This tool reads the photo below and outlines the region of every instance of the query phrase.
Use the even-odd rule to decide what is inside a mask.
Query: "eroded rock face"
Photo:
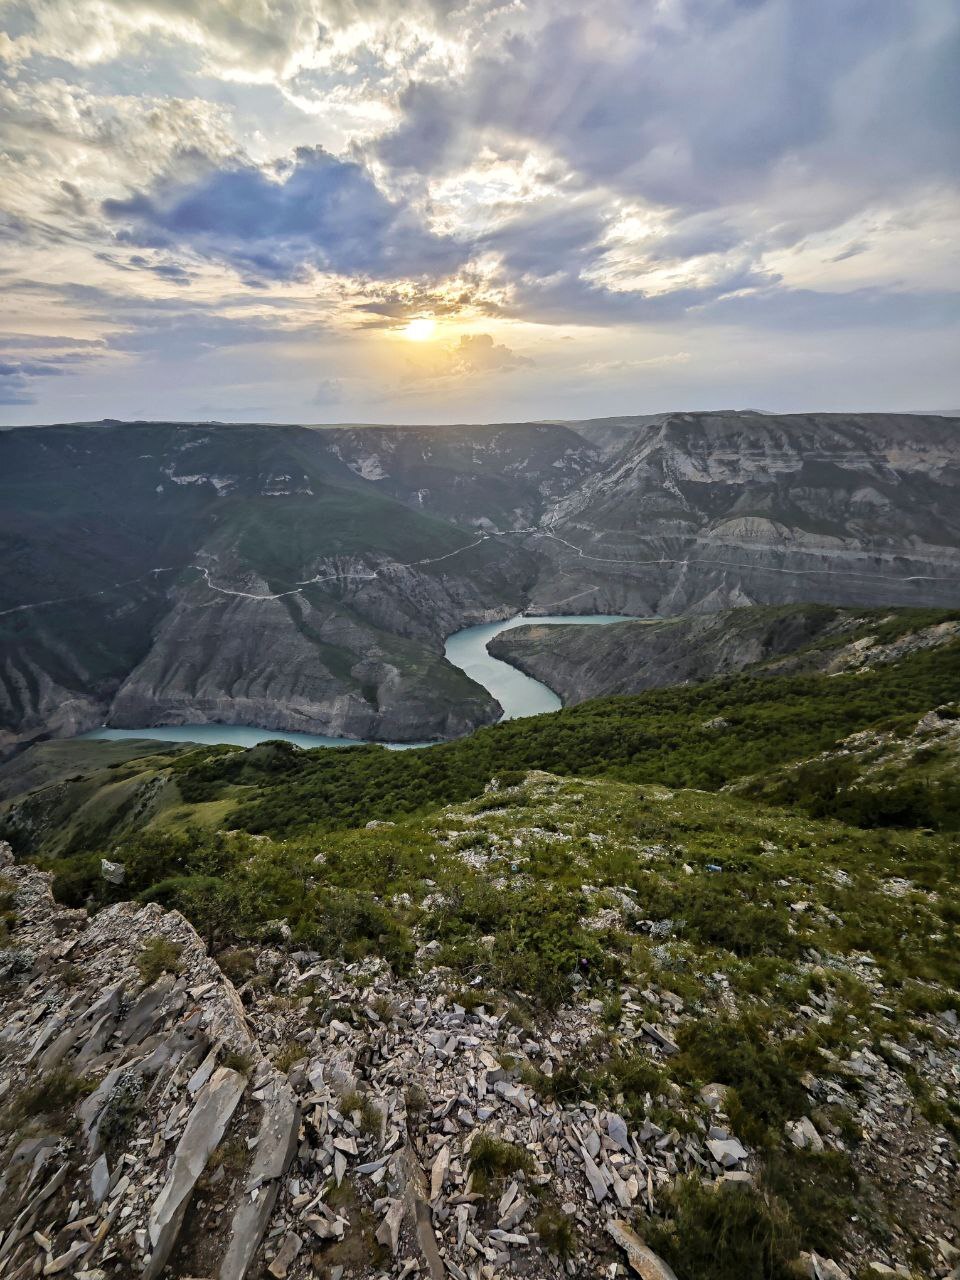
[[[869,626],[870,619],[856,610],[811,605],[761,608],[742,608],[649,622],[627,621],[602,627],[556,626],[525,626],[500,633],[487,645],[490,653],[549,685],[569,706],[596,697],[638,693],[644,690],[714,679],[751,669],[759,674],[781,675],[819,671],[835,673],[873,667],[917,651],[953,642],[960,633],[960,622],[945,622],[918,630],[892,644],[882,645],[868,635],[853,637]],[[720,732],[727,726],[720,720],[705,723],[704,727]]]
[[[125,902],[89,919],[85,912],[60,909],[51,898],[48,875],[14,863],[8,845],[0,845],[0,873],[12,891],[18,936],[30,943],[20,970],[0,998],[0,1040],[4,1053],[0,1084],[14,1130],[4,1152],[1,1254],[11,1274],[32,1274],[37,1259],[44,1274],[159,1277],[177,1250],[198,1182],[209,1173],[231,1125],[255,1128],[263,1134],[262,1178],[277,1184],[291,1158],[296,1112],[289,1102],[277,1112],[277,1099],[290,1098],[287,1083],[262,1055],[235,991],[181,915]],[[237,1216],[248,1270],[270,1213],[240,1230],[253,1191],[228,1186],[223,1211],[226,1226]],[[143,955],[160,943],[169,969],[144,986]],[[39,1132],[18,1142],[20,1130]]]

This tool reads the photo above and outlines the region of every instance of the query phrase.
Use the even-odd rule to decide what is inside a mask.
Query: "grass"
[[[481,1194],[487,1194],[508,1177],[519,1173],[532,1174],[536,1166],[532,1154],[524,1148],[482,1131],[475,1136],[470,1148],[469,1156],[474,1188]]]
[[[286,1073],[298,1062],[307,1057],[303,1045],[295,1041],[290,1041],[282,1046],[273,1059],[273,1064],[278,1071]]]
[[[43,1117],[55,1123],[64,1121],[71,1113],[76,1102],[91,1093],[96,1085],[87,1077],[79,1077],[66,1066],[61,1066],[48,1073],[35,1083],[26,1087],[14,1100],[10,1109],[10,1117],[16,1124]]]
[[[143,986],[151,986],[165,972],[177,973],[183,948],[160,934],[148,940],[138,957],[137,966]]]
[[[220,1065],[236,1072],[247,1077],[251,1073],[254,1063],[252,1054],[238,1050],[231,1049],[222,1054]]]
[[[342,1113],[357,1117],[361,1134],[366,1137],[372,1137],[380,1133],[381,1119],[380,1113],[373,1104],[369,1097],[358,1091],[354,1090],[342,1096],[340,1100],[340,1109]]]
[[[539,1235],[541,1247],[549,1253],[555,1254],[563,1264],[576,1253],[577,1236],[575,1220],[555,1206],[547,1206],[534,1219],[534,1228]]]
[[[236,984],[241,984],[256,972],[256,954],[248,948],[229,948],[217,956],[217,962],[224,975]]]
[[[797,1280],[792,1263],[800,1248],[800,1235],[786,1211],[748,1189],[725,1192],[703,1188],[697,1179],[680,1180],[665,1197],[666,1220],[644,1223],[644,1237],[649,1246],[662,1256],[682,1280]]]

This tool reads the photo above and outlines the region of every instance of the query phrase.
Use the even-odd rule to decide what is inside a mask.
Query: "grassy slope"
[[[700,1111],[698,1088],[714,1079],[734,1088],[725,1105],[736,1133],[763,1156],[761,1229],[770,1211],[782,1216],[789,1245],[836,1255],[852,1214],[862,1217],[860,1231],[883,1241],[895,1223],[910,1231],[911,1217],[887,1189],[856,1172],[862,1094],[847,1061],[866,1045],[885,1058],[894,1044],[942,1044],[938,1013],[955,1004],[960,962],[952,941],[960,916],[957,842],[916,832],[869,832],[751,804],[735,796],[531,773],[521,783],[391,825],[307,835],[285,842],[219,833],[155,833],[123,845],[128,884],[115,889],[96,876],[95,855],[59,862],[55,888],[68,902],[82,901],[91,892],[104,902],[136,894],[183,910],[217,947],[273,938],[266,920],[287,919],[296,943],[351,962],[371,954],[384,956],[402,973],[414,969],[414,944],[430,943],[421,963],[446,967],[455,1000],[507,1011],[512,1021],[531,1026],[570,995],[575,972],[602,1003],[605,1033],[569,1058],[558,1043],[552,1079],[525,1062],[523,1080],[549,1097],[584,1098],[683,1133]],[[783,1144],[783,1125],[807,1111],[806,1072],[834,1081],[833,1096],[846,1100],[813,1114],[845,1135],[845,1150],[816,1157]],[[721,1239],[713,1270],[687,1258],[681,1204],[677,1206],[680,1233],[645,1222],[684,1280],[743,1274],[730,1267],[749,1240]],[[960,1110],[927,1075],[923,1052],[903,1080],[924,1120],[960,1132]],[[682,1013],[670,1030],[681,1051],[656,1062],[635,1035],[641,1019],[661,1023],[664,1011],[642,993],[650,989],[672,992]],[[780,1280],[785,1268],[746,1273]]]
[[[283,835],[361,825],[371,818],[392,818],[479,794],[492,776],[534,768],[560,773],[715,789],[739,779],[764,776],[793,761],[806,760],[832,748],[848,735],[867,728],[883,730],[895,740],[909,737],[920,715],[945,701],[960,700],[960,643],[915,653],[898,662],[851,674],[753,678],[748,676],[587,703],[555,714],[496,725],[461,740],[411,752],[393,753],[377,746],[303,752],[278,743],[245,752],[226,748],[188,748],[142,767],[173,773],[185,805],[228,801],[229,824],[255,832]],[[90,797],[105,780],[65,783],[58,794],[57,849],[79,851],[110,835],[108,822],[91,823]],[[14,821],[10,833],[38,853],[48,847],[46,834],[39,840]],[[956,773],[949,761],[937,773],[938,785],[955,793]],[[927,756],[900,765],[905,781],[926,765]],[[76,769],[86,774],[97,767],[93,745],[89,766]],[[27,807],[39,812],[46,802],[36,796]],[[87,815],[81,825],[76,816],[81,806]]]
[[[167,757],[192,748],[189,744],[164,743],[159,741],[129,739],[112,741],[70,739],[48,741],[38,744],[6,764],[0,772],[0,801],[61,782],[73,777],[99,771],[143,757]]]
[[[313,826],[338,827],[478,794],[490,777],[503,770],[537,768],[569,774],[604,775],[628,781],[709,788],[820,752],[857,729],[900,720],[905,731],[913,718],[944,701],[960,699],[960,644],[908,655],[903,661],[856,674],[833,676],[814,675],[756,679],[748,677],[597,701],[546,716],[510,722],[482,730],[465,739],[412,753],[391,754],[378,747],[353,748],[333,758],[327,753],[277,753],[266,773],[255,758],[222,755],[206,763],[181,762],[186,797],[211,799],[225,782],[250,785],[250,800],[237,811],[236,824],[253,831],[290,832]]]

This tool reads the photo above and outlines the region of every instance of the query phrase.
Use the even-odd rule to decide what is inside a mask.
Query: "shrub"
[[[242,983],[256,971],[256,957],[252,951],[243,949],[231,949],[221,953],[217,958],[218,965],[226,977],[235,983]]]
[[[282,1046],[274,1058],[273,1063],[277,1070],[285,1073],[296,1063],[307,1056],[303,1045],[296,1041],[290,1041]]]
[[[843,1152],[827,1150],[822,1152],[800,1151],[772,1151],[767,1154],[764,1168],[763,1187],[789,1209],[803,1248],[812,1249],[826,1256],[836,1256],[843,1248],[845,1227],[854,1209],[853,1195],[857,1187],[857,1179],[849,1157]]]
[[[800,1082],[796,1063],[787,1057],[772,1033],[759,1019],[748,1015],[741,1019],[720,1019],[710,1022],[699,1020],[685,1024],[677,1034],[682,1054],[672,1064],[674,1074],[686,1075],[691,1080],[716,1081],[730,1086],[734,1092],[728,1097],[727,1110],[736,1131],[753,1145],[765,1145],[770,1139],[770,1129],[780,1132],[785,1119],[802,1114],[806,1104],[806,1096]],[[797,1052],[798,1046],[790,1045],[791,1052]]]
[[[371,954],[384,958],[400,974],[408,973],[412,962],[413,949],[408,930],[370,893],[344,890],[319,894],[296,932],[297,940],[326,956],[341,956],[350,961],[357,961]]]
[[[143,1078],[127,1070],[119,1079],[109,1098],[98,1123],[97,1132],[102,1147],[110,1156],[115,1155],[124,1149],[143,1110],[144,1092]]]
[[[249,1075],[253,1066],[253,1058],[251,1054],[238,1050],[226,1050],[221,1059],[221,1065],[242,1075]]]
[[[165,972],[174,972],[178,970],[182,947],[162,935],[156,935],[145,944],[137,961],[137,966],[144,986],[151,986]]]
[[[696,1178],[679,1180],[667,1194],[665,1204],[668,1216],[666,1222],[651,1222],[646,1229],[647,1243],[669,1263],[683,1280],[796,1280],[790,1264],[799,1250],[799,1236],[789,1217],[776,1202],[768,1203],[751,1189],[724,1190],[704,1188]]]
[[[555,1206],[548,1206],[538,1215],[534,1224],[542,1246],[547,1251],[557,1255],[561,1262],[565,1263],[574,1254],[576,1245],[576,1229],[574,1219],[563,1213]]]
[[[13,1104],[14,1118],[19,1120],[43,1117],[63,1119],[70,1113],[77,1100],[93,1092],[94,1083],[86,1078],[76,1076],[67,1066],[60,1066],[43,1076],[39,1081],[23,1090]]]
[[[530,1175],[536,1167],[532,1154],[524,1148],[486,1133],[480,1133],[475,1137],[469,1152],[470,1165],[474,1178],[474,1186],[482,1194],[490,1187],[510,1175],[522,1172]]]

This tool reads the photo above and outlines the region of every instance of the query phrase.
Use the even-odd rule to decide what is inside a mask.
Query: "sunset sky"
[[[120,417],[326,422],[484,421],[652,412],[672,408],[960,410],[960,180],[960,5],[945,0],[252,0],[0,0],[0,422],[21,423]]]

